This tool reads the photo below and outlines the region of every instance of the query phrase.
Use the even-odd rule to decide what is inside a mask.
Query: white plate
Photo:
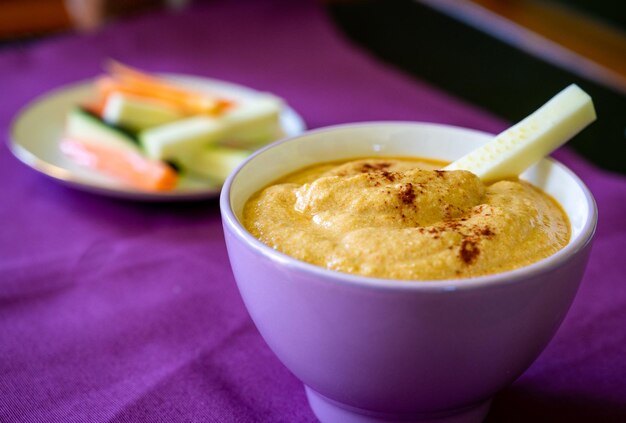
[[[164,192],[153,192],[137,190],[127,186],[113,178],[91,169],[80,166],[69,159],[60,151],[59,145],[62,135],[66,114],[73,107],[95,96],[93,81],[89,80],[56,89],[38,98],[25,107],[14,120],[10,133],[9,148],[18,159],[37,171],[69,186],[85,191],[119,198],[143,201],[184,201],[206,199],[219,196],[221,186],[200,181],[184,180],[175,190]],[[218,80],[188,76],[169,74],[163,76],[199,91],[209,91],[234,100],[252,98],[262,93],[246,87]],[[297,135],[305,130],[305,124],[300,115],[286,105],[280,117],[285,136]]]

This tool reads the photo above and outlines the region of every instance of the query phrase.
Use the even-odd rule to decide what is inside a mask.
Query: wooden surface
[[[167,2],[163,0],[0,0],[0,40],[8,41],[25,37],[36,37],[73,28],[84,31],[94,31],[106,23],[108,19],[144,12],[153,8],[160,7]]]
[[[61,30],[71,27],[71,21],[64,5],[64,0],[2,0],[0,3],[0,38],[6,39],[9,38],[27,36]]]
[[[525,50],[545,60],[620,91],[626,93],[626,34],[620,29],[608,24],[604,21],[563,4],[537,0],[416,0],[426,5],[456,18],[514,46]]]

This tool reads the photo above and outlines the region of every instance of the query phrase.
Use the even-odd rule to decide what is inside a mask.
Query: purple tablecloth
[[[118,201],[73,191],[29,170],[2,147],[0,151],[0,422],[136,422],[314,422],[300,382],[285,369],[266,346],[248,316],[236,288],[227,259],[216,200],[191,204],[147,204]],[[228,80],[279,94],[303,115],[309,127],[368,120],[410,120],[440,122],[496,132],[506,126],[504,122],[382,64],[345,41],[315,2],[270,1],[266,2],[209,2],[177,15],[158,13],[113,24],[94,36],[60,36],[28,47],[5,48],[0,54],[0,131],[6,135],[13,116],[27,101],[54,87],[98,74],[104,57],[112,57],[147,70],[193,74]],[[626,179],[600,171],[566,150],[556,155],[579,174],[593,191],[600,209],[600,221],[590,266],[572,309],[552,343],[520,380],[497,396],[487,421],[626,421],[626,214]]]

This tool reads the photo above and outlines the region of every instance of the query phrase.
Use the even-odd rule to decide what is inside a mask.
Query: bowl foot
[[[309,404],[317,418],[323,423],[373,423],[396,422],[441,423],[478,423],[482,422],[489,410],[491,399],[475,405],[458,409],[447,411],[434,413],[402,414],[394,414],[378,413],[342,404],[325,397],[307,386],[305,386],[306,393]]]

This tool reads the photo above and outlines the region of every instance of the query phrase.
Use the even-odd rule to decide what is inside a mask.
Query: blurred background
[[[475,104],[511,122],[518,121],[568,84],[579,83],[593,97],[600,119],[570,143],[573,148],[597,165],[612,172],[626,173],[626,2],[619,0],[320,0],[338,30],[354,43],[380,59],[471,103]],[[0,48],[13,48],[76,31],[87,33],[96,31],[116,20],[131,19],[136,15],[166,10],[173,14],[195,2],[219,0],[1,0],[0,5]]]

